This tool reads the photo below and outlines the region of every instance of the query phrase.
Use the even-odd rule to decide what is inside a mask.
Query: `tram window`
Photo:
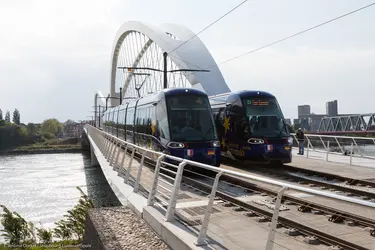
[[[168,118],[165,101],[161,102],[157,106],[157,125],[158,133],[162,139],[163,138],[169,140],[170,138],[169,131]]]
[[[132,125],[133,127],[134,113],[134,108],[130,108],[129,110],[128,108],[126,120],[127,130],[131,130]]]
[[[172,136],[172,140],[179,141],[189,141],[212,140],[217,138],[212,114],[208,102],[208,98],[206,97],[191,95],[184,96],[168,97],[167,101],[168,101],[169,116]]]
[[[150,108],[149,120],[148,125],[149,123],[149,132],[150,130],[149,134],[152,134],[153,130],[152,132],[152,124],[155,123],[155,108],[156,107],[152,106]]]

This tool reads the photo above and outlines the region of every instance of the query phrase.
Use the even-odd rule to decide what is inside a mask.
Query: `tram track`
[[[350,196],[358,196],[359,199],[375,201],[375,184],[369,181],[357,179],[349,178],[343,176],[326,173],[318,171],[300,168],[287,165],[283,165],[278,168],[272,167],[265,165],[246,165],[246,163],[234,162],[236,163],[224,161],[227,163],[221,165],[221,167],[226,168],[228,167],[237,169],[242,172],[247,173],[255,173],[263,175],[267,175],[273,178],[277,178],[284,181],[294,182],[303,185],[310,185],[311,188],[316,188],[329,189],[332,191],[340,191],[343,195]]]
[[[321,211],[325,213],[332,214],[330,221],[339,223],[346,219],[354,221],[362,226],[371,227],[375,227],[375,221],[372,219],[360,216],[340,210],[335,208],[312,202],[286,194],[283,197],[283,202],[288,201],[296,204],[300,204],[299,211],[304,212],[308,212],[312,209]],[[297,229],[299,231],[303,234],[309,236],[314,236],[324,243],[334,246],[339,246],[345,249],[367,249],[360,245],[345,240],[332,234],[305,225],[289,218],[286,218],[280,215],[278,219],[278,222],[285,227]],[[241,200],[221,190],[218,190],[216,196],[225,201],[227,201],[243,208],[247,210],[252,211],[261,216],[271,219],[273,213],[257,206]],[[261,193],[265,193],[273,198],[277,196],[277,191],[272,189],[263,187],[235,177],[224,175],[221,180],[248,190],[257,191]],[[201,180],[196,176],[195,178],[191,178],[184,176],[182,180],[208,193],[211,193],[211,185],[207,185],[207,181]],[[155,166],[156,162],[148,158],[145,158],[145,165],[153,170]],[[134,157],[140,159],[142,155],[135,153]],[[160,171],[167,175],[171,174],[161,169]]]
[[[330,180],[336,179],[345,182],[349,185],[358,186],[368,186],[374,188],[375,188],[375,183],[374,181],[359,179],[355,179],[347,177],[340,175],[333,174],[315,170],[301,168],[289,165],[284,165],[281,167],[285,170],[287,170],[295,172],[302,172],[312,176],[314,175],[323,176],[328,179],[332,179]]]
[[[289,219],[279,214],[278,223],[283,226],[293,229],[296,229],[303,234],[307,236],[314,236],[323,242],[329,245],[335,246],[339,246],[345,249],[367,250],[368,249],[352,242],[347,241],[333,235],[313,228],[305,225],[294,220]],[[267,217],[270,222],[272,218],[273,213],[257,206],[240,200],[234,197],[223,192],[218,190],[216,193],[216,196],[235,205],[239,206],[256,214],[259,216],[263,216]],[[192,179],[187,180],[200,189],[206,192],[211,192],[211,186],[206,184],[203,182]],[[183,179],[186,180],[186,178]]]
[[[340,223],[344,220],[349,220],[355,222],[364,227],[375,227],[375,220],[350,213],[316,203],[308,201],[286,194],[283,195],[282,204],[287,201],[292,202],[288,205],[296,205],[301,204],[298,209],[304,213],[310,212],[311,210],[322,211],[323,213],[332,214],[332,215],[328,220],[334,223]],[[291,219],[279,215],[278,222],[285,227],[295,229],[307,236],[313,236],[317,238],[322,242],[329,245],[342,247],[344,249],[357,249],[361,250],[366,248],[352,242],[341,239],[341,238],[314,228],[310,227]],[[231,203],[235,206],[238,206],[255,213],[259,216],[265,216],[270,222],[272,217],[273,213],[256,205],[251,204],[247,202],[242,201],[235,197],[218,189],[216,196],[223,200]],[[277,196],[277,191],[268,188],[262,187],[234,177],[225,175],[221,177],[221,181],[227,182],[233,185],[236,185],[248,190],[257,191],[260,193],[265,193],[273,198]],[[198,180],[197,175],[196,178],[183,177],[183,182],[187,183],[204,192],[210,193],[212,186],[207,184],[207,180]],[[148,159],[144,162],[150,167],[155,167],[155,161]],[[162,170],[159,170],[167,175],[170,174]],[[137,158],[141,158],[138,154]],[[195,175],[190,170],[189,172]]]

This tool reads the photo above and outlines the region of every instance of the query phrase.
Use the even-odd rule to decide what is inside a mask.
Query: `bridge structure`
[[[116,106],[129,100],[145,96],[165,88],[182,87],[193,87],[204,91],[209,95],[214,95],[231,92],[209,51],[195,34],[185,27],[173,24],[167,24],[156,26],[139,22],[127,22],[119,30],[113,43],[109,84],[109,93],[106,97],[99,91],[94,95],[95,126],[85,125],[84,135],[90,147],[92,166],[100,166],[104,175],[119,201],[144,220],[171,249],[307,249],[309,244],[325,246],[349,246],[349,249],[371,249],[375,246],[371,235],[375,233],[374,228],[361,232],[345,228],[349,232],[343,236],[341,229],[336,231],[336,225],[330,222],[342,218],[357,218],[355,214],[349,210],[341,210],[342,203],[351,206],[363,218],[374,212],[375,206],[375,195],[365,190],[357,190],[316,180],[291,175],[285,179],[266,173],[265,167],[258,174],[252,169],[242,169],[223,164],[219,168],[143,148],[120,139],[100,129],[102,111],[101,107]],[[365,168],[365,164],[374,167],[375,157],[365,157],[363,146],[355,141],[351,141],[350,158],[341,155],[348,143],[336,138],[308,137],[307,155],[315,159],[309,159],[295,154],[297,165],[284,166],[296,172],[304,171],[310,174],[315,170],[326,171],[328,176],[351,182],[356,181],[371,188],[375,188],[375,183],[363,179],[371,177],[375,178],[375,173]],[[292,177],[297,180],[343,190],[347,193],[353,192],[361,195],[362,199],[325,191],[309,186],[303,186],[287,181]],[[104,230],[112,231],[111,239],[122,240],[125,233],[123,227],[114,224],[126,224],[120,218],[115,223],[92,222],[100,231],[100,225],[105,225]],[[348,176],[337,176],[337,165],[328,163],[328,159],[337,159],[351,164],[340,165],[340,170]],[[84,241],[88,243],[97,242],[103,239],[89,239],[103,233],[92,232]],[[335,142],[342,151],[338,152],[331,152],[330,148]],[[305,214],[313,208],[317,211],[324,211],[324,217],[314,213]],[[365,225],[375,225],[375,221],[364,220]],[[193,171],[187,167],[203,170],[203,174]],[[363,164],[352,169],[352,164]],[[204,174],[208,169],[213,175]],[[313,173],[322,176],[322,171]],[[144,239],[143,248],[149,239]],[[327,161],[316,161],[320,157]],[[131,240],[126,235],[126,243]],[[89,215],[89,220],[96,220]],[[331,216],[328,221],[325,216]],[[184,176],[188,172],[190,177]]]
[[[173,24],[164,24],[159,26],[135,21],[130,21],[121,26],[117,33],[112,47],[110,79],[109,80],[109,94],[105,97],[99,90],[95,95],[95,121],[99,122],[98,120],[100,116],[98,106],[104,107],[109,105],[116,106],[127,100],[145,96],[158,91],[164,88],[183,87],[191,87],[205,91],[209,95],[213,95],[231,92],[223,77],[212,56],[201,40],[190,30],[184,26]]]
[[[370,113],[366,114],[361,114],[341,116],[329,117],[325,117],[321,120],[318,131],[317,130],[316,134],[359,134],[357,135],[364,134],[375,134],[375,113]]]

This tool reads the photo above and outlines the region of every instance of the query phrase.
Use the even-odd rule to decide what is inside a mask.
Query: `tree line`
[[[23,146],[38,143],[44,143],[54,139],[63,132],[64,128],[63,124],[54,118],[45,120],[40,124],[36,123],[31,123],[25,124],[21,123],[20,114],[19,110],[15,109],[13,113],[13,120],[10,119],[10,112],[7,110],[4,117],[2,110],[0,108],[0,150],[12,149],[19,146]]]
[[[4,119],[3,118],[3,113],[1,109],[0,110],[0,126],[2,122],[4,124],[6,122],[10,123],[11,122],[10,113],[9,111],[6,111]],[[13,116],[12,120],[14,124],[20,125],[20,113],[18,109],[15,109],[13,112]]]

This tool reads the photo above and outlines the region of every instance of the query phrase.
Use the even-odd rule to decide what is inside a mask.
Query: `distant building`
[[[298,119],[293,119],[293,125],[300,124],[300,120]]]
[[[298,108],[298,118],[300,118],[302,116],[309,115],[311,113],[311,109],[310,105],[299,105]]]
[[[79,122],[79,123],[72,121],[68,121],[63,124],[64,128],[63,134],[62,136],[63,138],[80,137],[80,134],[81,136],[83,129],[84,124],[85,126],[86,121]]]
[[[303,128],[311,132],[316,132],[319,128],[320,123],[322,118],[326,117],[326,115],[324,114],[318,114],[310,113],[312,114],[301,116],[299,119],[295,119],[297,123],[301,124],[301,128]]]
[[[309,117],[302,117],[298,120],[300,120],[300,127],[305,130],[309,131],[311,130],[309,120],[310,120]]]
[[[338,104],[337,100],[332,101],[326,102],[326,115],[330,117],[337,116],[338,116]]]
[[[291,125],[291,119],[287,118],[288,119],[285,119],[286,124]]]

